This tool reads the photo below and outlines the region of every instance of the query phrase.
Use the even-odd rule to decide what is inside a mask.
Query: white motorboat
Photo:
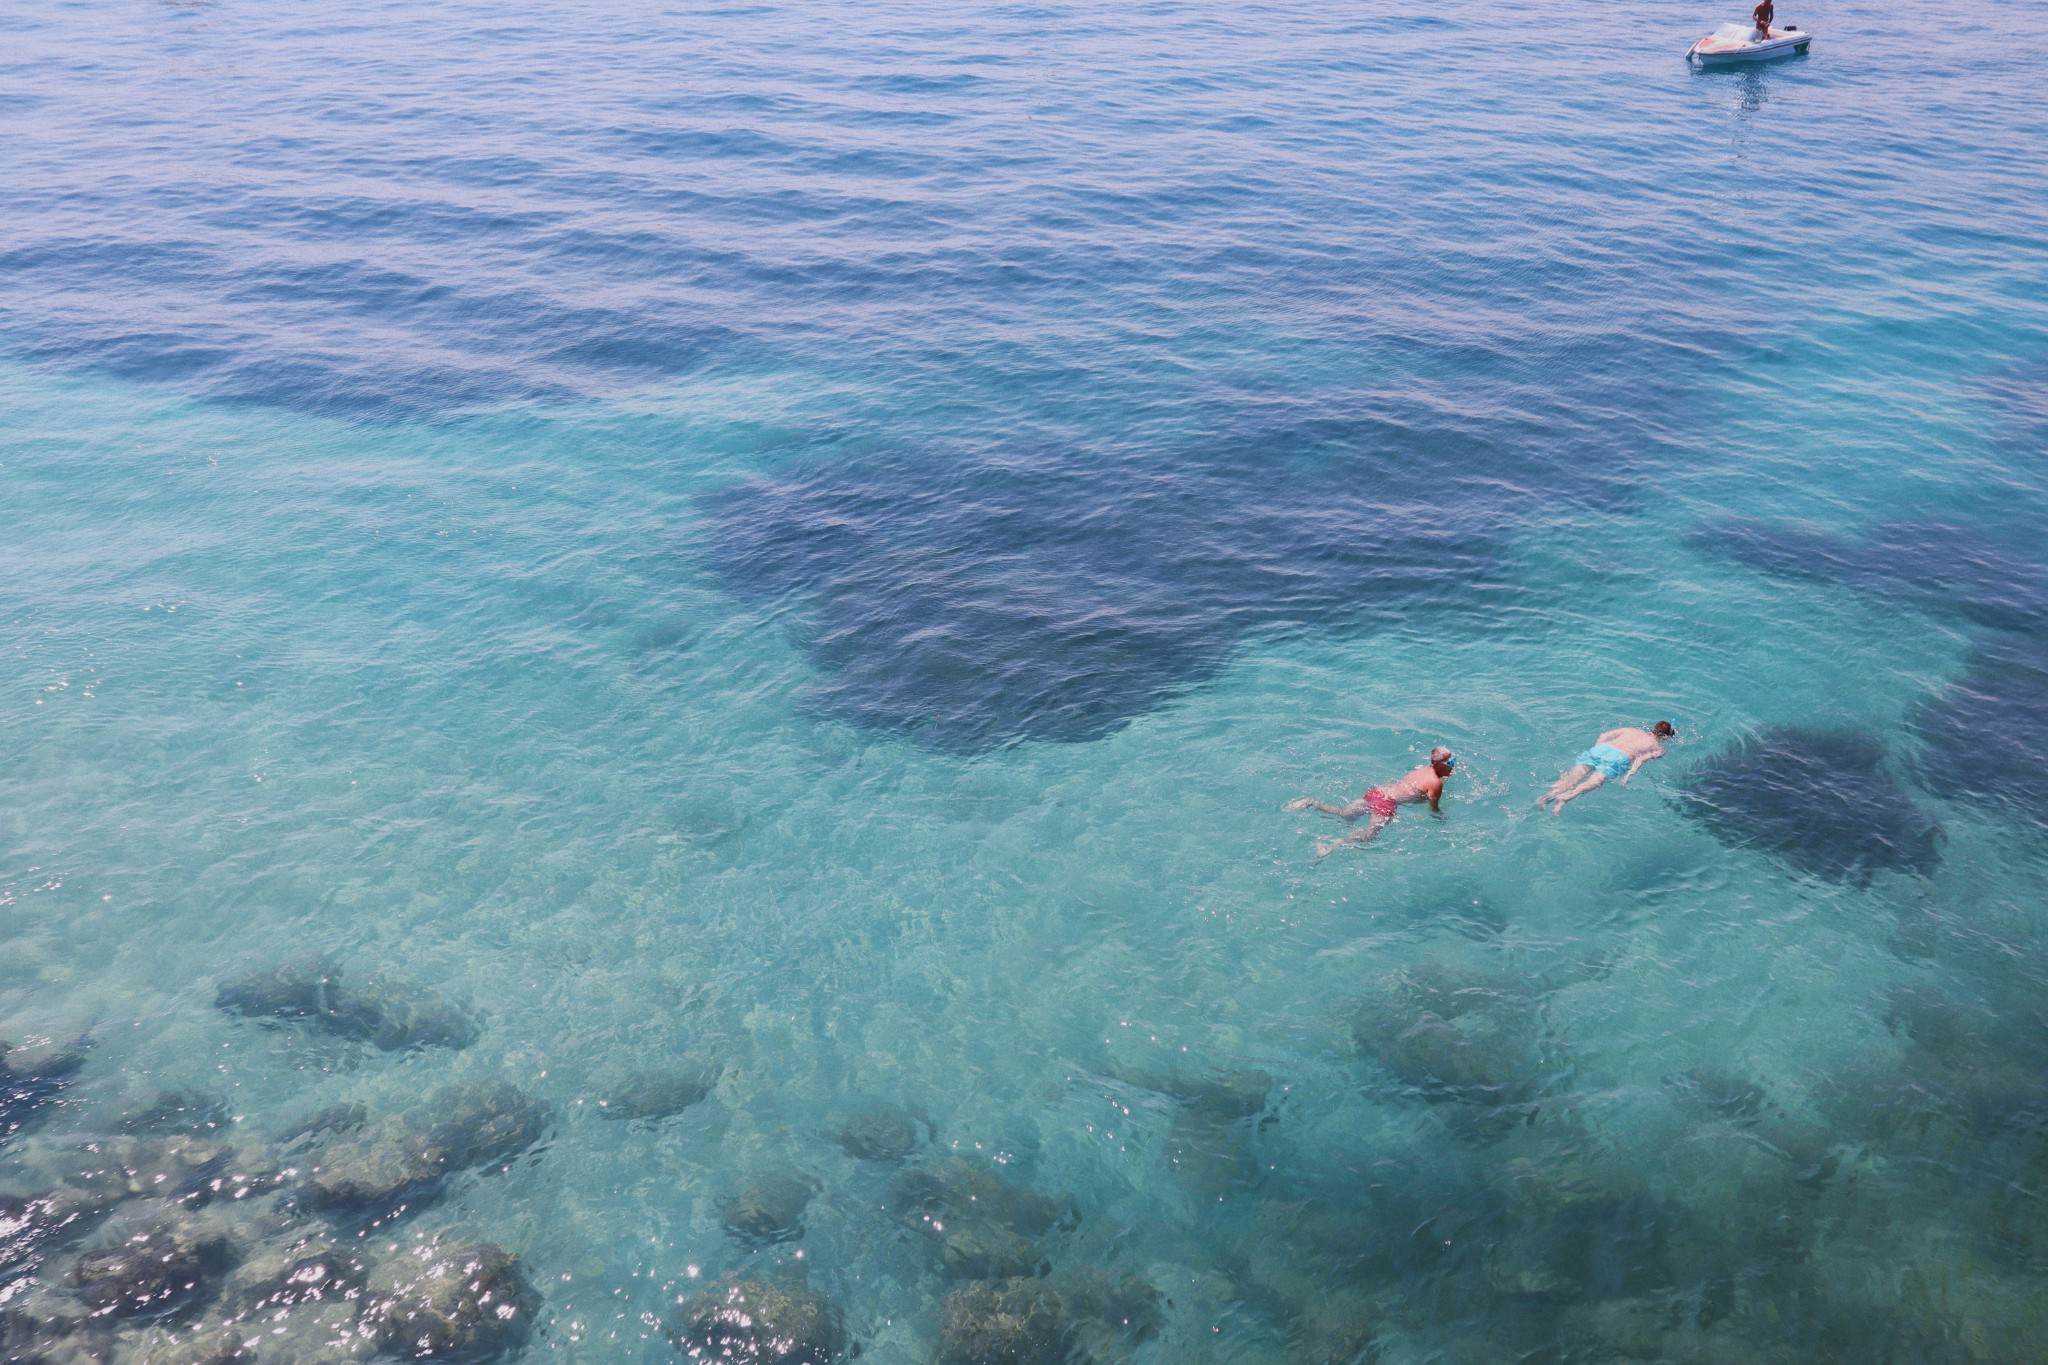
[[[1752,26],[1740,24],[1726,24],[1711,34],[1696,41],[1688,51],[1687,57],[1704,65],[1722,65],[1743,62],[1763,61],[1805,53],[1813,36],[1794,25],[1762,32]]]

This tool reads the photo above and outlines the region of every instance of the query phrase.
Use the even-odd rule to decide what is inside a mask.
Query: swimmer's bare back
[[[1603,733],[1597,742],[1613,746],[1640,763],[1663,757],[1666,751],[1657,736],[1645,729],[1634,727],[1622,727]]]
[[[1401,778],[1378,789],[1398,805],[1427,801],[1432,810],[1440,810],[1440,801],[1443,789],[1443,780],[1437,774],[1433,765],[1427,763],[1412,770]]]

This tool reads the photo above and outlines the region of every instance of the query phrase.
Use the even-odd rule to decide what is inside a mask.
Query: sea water
[[[1427,12],[1306,4],[363,5],[54,0],[17,7],[0,62],[0,927],[0,1038],[84,1047],[77,1074],[9,1102],[8,1204],[81,1175],[157,1090],[178,1092],[259,1190],[197,1209],[142,1191],[85,1230],[8,1235],[3,1311],[12,1351],[84,1338],[141,1361],[224,1324],[258,1358],[293,1358],[228,1281],[91,1319],[77,1259],[147,1223],[208,1218],[243,1263],[314,1236],[383,1264],[442,1237],[504,1247],[531,1288],[524,1359],[659,1362],[691,1298],[742,1281],[821,1295],[865,1359],[1185,1361],[2020,1360],[2048,1354],[2048,1034],[2048,658],[2048,220],[2038,68],[2048,11],[1972,0],[1936,15],[1816,0],[1809,57],[1724,73],[1680,61],[1725,14],[1658,4],[1619,21],[1488,0]],[[507,1083],[549,1107],[544,1136],[383,1209],[313,1210],[297,1182],[334,1156],[290,1127],[338,1103],[381,1122],[457,1085]],[[1057,1202],[995,1292],[1037,1294],[1042,1319],[1005,1344],[961,1345],[977,1286],[904,1191],[970,1167]],[[468,1046],[391,1047],[216,1007],[222,985],[312,960],[351,984],[389,979],[474,1021]],[[1443,743],[1461,755],[1438,818],[1409,807],[1375,843],[1314,856],[1344,826],[1280,809],[1298,794],[1347,801]],[[1672,717],[1672,754],[1552,816],[1531,803],[1601,730]],[[766,1172],[806,1187],[800,1237],[735,1234],[729,1196]],[[714,1084],[669,1117],[602,1118],[635,1075],[682,1065]],[[910,1115],[917,1151],[863,1160],[834,1137],[871,1105]],[[1087,1272],[1118,1276],[1135,1310],[1087,1316]],[[1821,754],[1826,778],[1784,778],[1786,748]],[[1940,830],[1907,857],[1898,822]]]

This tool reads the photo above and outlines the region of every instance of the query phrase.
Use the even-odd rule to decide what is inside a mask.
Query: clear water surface
[[[2,1313],[10,1351],[93,1338],[120,1359],[167,1360],[224,1323],[250,1359],[361,1358],[345,1330],[317,1350],[210,1281],[170,1312],[89,1309],[79,1258],[161,1220],[211,1220],[243,1265],[315,1233],[381,1264],[446,1237],[501,1245],[533,1288],[526,1360],[669,1361],[678,1301],[738,1278],[824,1296],[865,1358],[1225,1362],[2027,1360],[2048,1356],[2048,651],[2048,238],[2042,6],[1966,0],[1935,13],[1829,0],[1782,13],[1819,35],[1809,58],[1732,73],[1688,70],[1679,54],[1730,14],[1661,2],[1626,14],[1479,0],[1422,12],[1322,4],[371,4],[30,0],[0,43],[0,933],[0,1038],[92,1045],[70,1083],[9,1092]],[[551,1107],[545,1134],[373,1218],[310,1211],[291,1174],[335,1158],[288,1129],[324,1106],[360,1103],[374,1124],[454,1085],[501,1081]],[[1060,1201],[1009,1269],[1043,1272],[1069,1325],[981,1358],[945,1333],[984,1293],[903,1197],[971,1167]],[[196,1211],[143,1190],[86,1231],[36,1232],[22,1201],[109,1152],[160,1089],[197,1096],[226,1169],[289,1173]],[[215,1007],[222,984],[321,955],[352,984],[388,977],[469,1013],[473,1042],[392,1049]],[[1373,847],[1314,858],[1332,825],[1279,807],[1388,780],[1440,741],[1463,756],[1440,822],[1410,810]],[[1530,802],[1599,730],[1667,715],[1682,731],[1672,758],[1551,818]],[[812,1191],[795,1240],[731,1232],[730,1195],[777,1171]],[[682,1065],[716,1085],[667,1120],[597,1117],[634,1074]],[[898,1104],[922,1143],[901,1165],[848,1151],[846,1116]],[[1090,1271],[1140,1307],[1089,1317]]]

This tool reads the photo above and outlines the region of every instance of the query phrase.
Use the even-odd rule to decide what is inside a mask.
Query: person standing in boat
[[[1753,11],[1753,19],[1757,33],[1757,41],[1766,40],[1773,36],[1771,27],[1775,17],[1773,0],[1759,0]]]

